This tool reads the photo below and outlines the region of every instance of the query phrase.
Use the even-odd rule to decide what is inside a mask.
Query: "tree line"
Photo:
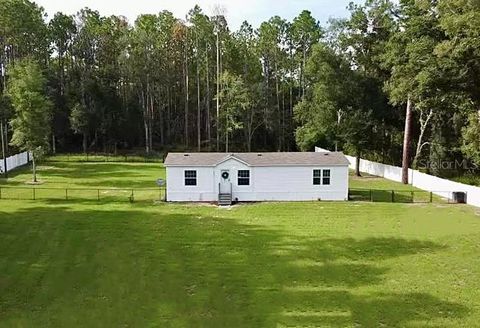
[[[28,0],[0,0],[0,60],[1,78],[0,119],[5,147],[24,147],[28,133],[43,137],[30,148],[52,151],[93,151],[112,152],[141,148],[147,153],[169,150],[212,151],[278,151],[309,150],[318,145],[393,164],[405,163],[418,167],[420,163],[464,159],[480,163],[480,3],[474,0],[367,0],[363,5],[351,4],[349,18],[331,20],[323,27],[306,9],[290,22],[276,15],[256,28],[245,21],[237,31],[232,31],[221,8],[208,15],[197,5],[181,20],[166,10],[154,15],[141,15],[131,24],[122,16],[103,16],[98,12],[84,7],[74,16],[57,13],[48,22],[43,8]],[[29,115],[39,120],[25,131],[25,113],[33,113],[43,107],[46,115]],[[440,165],[430,165],[431,174],[448,174]],[[24,85],[35,87],[37,97],[32,97]]]

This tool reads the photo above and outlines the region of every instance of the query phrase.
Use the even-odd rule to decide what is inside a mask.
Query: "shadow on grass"
[[[165,170],[162,164],[148,164],[142,163],[138,164],[126,163],[48,163],[45,165],[40,166],[40,173],[46,176],[59,177],[65,179],[79,179],[83,180],[96,179],[104,177],[125,178],[135,178],[145,176],[145,171],[158,171],[160,176]]]
[[[42,207],[0,214],[0,249],[2,253],[0,264],[0,309],[5,325],[92,326],[115,327],[126,326],[250,327],[299,326],[323,326],[342,327],[351,325],[401,327],[413,322],[423,324],[440,319],[460,319],[467,314],[467,307],[444,301],[426,293],[388,293],[380,291],[358,296],[352,288],[379,284],[390,269],[381,260],[401,256],[433,252],[443,248],[434,243],[396,238],[342,239],[304,239],[260,225],[242,224],[233,219],[169,211],[141,210],[134,206],[129,210],[98,209],[79,210],[66,206]]]

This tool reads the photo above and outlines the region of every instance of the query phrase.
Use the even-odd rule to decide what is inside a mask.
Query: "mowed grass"
[[[375,203],[272,203],[245,205],[225,209],[204,205],[147,204],[47,201],[0,201],[0,327],[476,327],[480,321],[480,213],[472,207],[464,206]],[[123,168],[108,169],[114,180],[149,181],[150,174],[135,172],[128,178],[124,173],[130,169],[130,163]],[[69,171],[77,184],[95,182],[95,173],[87,178],[83,169],[87,164],[79,164],[83,172]],[[69,183],[68,174],[50,175],[43,171],[44,184]],[[99,183],[104,182],[103,169],[97,168]],[[156,169],[152,169],[151,177],[157,178]]]
[[[156,182],[158,178],[165,178],[165,169],[162,163],[118,163],[96,162],[46,162],[38,165],[37,177],[41,183],[35,187],[58,188],[147,188],[153,188],[157,187]],[[0,185],[23,187],[28,186],[26,183],[32,180],[31,167],[25,166],[10,173],[8,180],[0,178]]]
[[[349,187],[353,189],[371,189],[380,190],[411,191],[419,191],[419,189],[415,188],[410,185],[405,185],[401,183],[392,181],[375,176],[370,175],[366,173],[361,173],[361,177],[357,177],[353,171],[350,171],[350,180]]]
[[[78,162],[47,162],[37,165],[39,184],[33,186],[28,184],[32,179],[31,167],[26,166],[10,173],[8,180],[0,178],[0,198],[14,200],[24,200],[28,199],[47,200],[98,200],[106,202],[117,201],[128,202],[133,193],[135,201],[148,201],[164,199],[165,195],[164,189],[158,187],[156,181],[160,178],[165,179],[165,169],[162,163]],[[33,194],[32,188],[36,188]]]

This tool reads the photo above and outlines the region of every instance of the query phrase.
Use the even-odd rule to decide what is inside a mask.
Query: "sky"
[[[257,28],[260,23],[267,20],[271,17],[277,15],[288,20],[292,19],[305,9],[311,11],[313,16],[323,25],[331,18],[345,17],[349,14],[346,8],[351,0],[242,0],[238,1],[226,0],[104,0],[34,0],[38,4],[43,7],[51,18],[55,12],[61,11],[66,14],[74,14],[80,9],[86,7],[97,10],[103,15],[124,15],[133,23],[138,14],[155,14],[163,10],[170,10],[177,18],[184,18],[188,11],[197,4],[201,6],[206,14],[212,14],[216,4],[225,8],[230,28],[235,31],[245,19]]]

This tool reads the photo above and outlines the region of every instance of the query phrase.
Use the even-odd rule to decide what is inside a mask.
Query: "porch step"
[[[232,195],[230,194],[219,194],[218,203],[219,206],[231,206],[232,204]]]

